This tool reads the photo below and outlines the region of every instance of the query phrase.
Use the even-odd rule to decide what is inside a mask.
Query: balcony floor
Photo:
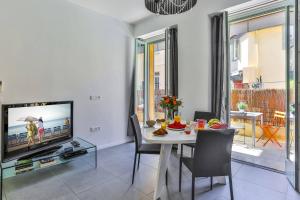
[[[277,146],[279,145],[270,142],[266,144],[268,145],[264,146],[263,145],[265,141],[263,140],[257,142],[255,147],[252,147],[252,138],[246,136],[245,139],[245,145],[244,142],[244,136],[237,135],[234,139],[233,149],[232,154],[232,158],[252,163],[266,167],[281,171],[285,171],[285,154],[286,156],[285,149],[286,151],[285,144],[281,143],[282,147]]]

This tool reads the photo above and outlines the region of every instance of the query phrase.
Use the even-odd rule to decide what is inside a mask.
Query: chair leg
[[[183,144],[181,144],[180,155],[180,157],[183,157]]]
[[[195,196],[195,177],[196,176],[192,175],[192,195],[191,193],[192,197],[191,199],[194,200]]]
[[[139,152],[138,159],[138,164],[137,169],[139,169],[140,161],[140,156],[141,154]]]
[[[179,172],[179,192],[181,192],[181,188],[182,176],[182,159],[180,158]]]
[[[243,122],[244,132],[244,144],[246,144],[245,140],[246,132],[246,127],[245,122],[246,122],[244,118]]]
[[[132,181],[132,185],[134,183],[135,171],[136,163],[137,153],[135,153],[134,164],[133,168]]]
[[[264,134],[262,134],[257,140],[256,142],[258,142],[263,138]]]
[[[168,170],[167,168],[165,178],[166,182],[166,186],[168,186]]]
[[[230,191],[231,200],[234,200],[233,188],[232,179],[232,175],[230,170],[229,177]]]
[[[246,143],[245,140],[246,133],[246,129],[244,127],[244,145]],[[245,124],[244,125],[245,127]]]
[[[213,188],[213,177],[210,177],[210,190],[214,189]]]
[[[265,136],[264,132],[264,128],[261,124],[260,127],[262,130],[262,135],[258,138],[256,142],[258,142]]]

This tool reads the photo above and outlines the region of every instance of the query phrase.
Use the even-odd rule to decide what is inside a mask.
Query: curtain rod
[[[175,25],[171,25],[171,26],[165,28],[165,29],[178,28],[178,25],[176,23]]]
[[[215,12],[208,15],[211,19],[212,17],[221,15],[225,12],[223,11],[218,11],[220,12]]]

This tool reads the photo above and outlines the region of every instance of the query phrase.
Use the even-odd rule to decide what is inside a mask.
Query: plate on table
[[[162,135],[158,134],[155,134],[153,133],[154,136],[159,137],[163,137],[167,135],[167,134]]]
[[[167,129],[174,131],[184,131],[185,129],[186,128],[181,128],[179,129],[167,127]]]

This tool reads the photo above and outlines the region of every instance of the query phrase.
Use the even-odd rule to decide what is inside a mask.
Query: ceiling
[[[124,21],[128,23],[134,23],[138,21],[151,15],[153,15],[145,8],[144,1],[145,0],[68,0],[71,2],[77,4],[81,6],[95,11],[101,14],[116,18],[122,21]]]

